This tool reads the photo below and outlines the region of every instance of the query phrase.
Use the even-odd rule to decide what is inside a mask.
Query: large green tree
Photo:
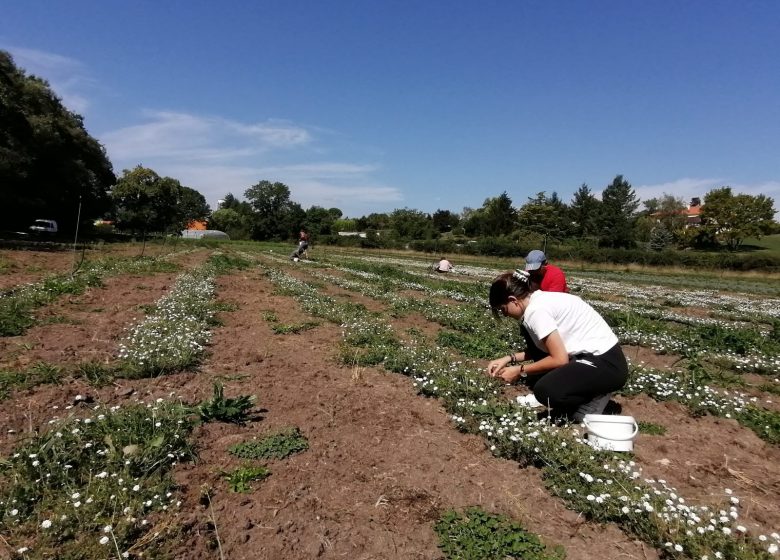
[[[635,246],[635,236],[634,227],[636,218],[635,213],[639,205],[639,201],[630,183],[624,179],[622,175],[617,175],[611,184],[603,190],[598,221],[599,233],[599,244],[603,246],[629,248]]]
[[[463,223],[466,234],[474,236],[498,236],[510,234],[517,224],[517,212],[508,194],[504,192],[496,197],[487,198],[484,202],[482,207],[471,212]]]
[[[669,245],[673,242],[683,242],[687,225],[687,206],[682,198],[665,193],[660,197],[646,199],[643,203],[645,210],[638,214],[635,225],[635,240],[643,242],[649,242],[652,248],[657,250],[662,246]]]
[[[579,238],[585,238],[596,234],[598,230],[598,220],[600,208],[600,202],[591,191],[587,184],[583,183],[579,189],[574,194],[573,199],[569,207],[569,213],[570,225],[572,229],[572,234]]]
[[[774,216],[773,199],[764,195],[732,194],[731,187],[722,187],[706,193],[701,213],[702,228],[732,250],[738,249],[747,237],[760,237],[771,232],[774,225]]]
[[[306,212],[304,223],[304,229],[311,235],[317,236],[320,235],[328,235],[335,233],[334,228],[334,224],[343,214],[341,210],[337,208],[326,209],[320,206],[311,206]]]
[[[245,239],[249,239],[251,234],[251,225],[252,221],[251,216],[247,216],[232,208],[220,208],[212,212],[209,222],[209,228],[225,232],[234,240]]]
[[[67,110],[45,80],[27,74],[16,66],[9,53],[0,50],[0,208],[4,209],[4,229],[21,229],[37,218],[56,219],[62,231],[71,231],[75,228],[77,212],[80,200],[82,220],[89,221],[102,215],[110,206],[108,191],[116,179],[103,147],[87,133],[81,116]]]
[[[517,215],[517,221],[520,229],[526,232],[531,232],[541,236],[548,236],[561,237],[565,236],[569,228],[569,218],[566,206],[561,202],[555,192],[549,198],[543,190],[533,197],[529,197],[528,202],[519,209]]]
[[[456,229],[460,222],[460,219],[458,215],[448,210],[437,209],[432,216],[433,225],[436,231],[443,233],[450,232]]]
[[[165,232],[178,231],[183,221],[182,210],[178,207],[184,190],[177,180],[169,177],[161,177],[153,170],[139,165],[131,170],[124,170],[111,192],[115,207],[117,227],[143,234],[144,238],[148,232]]]
[[[289,187],[283,183],[262,180],[245,191],[244,195],[253,209],[253,215],[252,238],[258,240],[274,239],[279,240],[288,239],[295,236],[297,230],[303,226],[306,214],[299,204],[291,200]]]
[[[394,210],[391,214],[390,226],[397,238],[401,239],[410,240],[428,239],[433,237],[433,224],[430,215],[418,210],[405,208]]]
[[[211,212],[204,196],[196,190],[182,185],[178,196],[177,208],[179,216],[178,224],[180,229],[184,229],[193,221],[203,221],[207,219]]]

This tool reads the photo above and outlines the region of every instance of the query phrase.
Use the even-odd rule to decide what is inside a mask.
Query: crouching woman
[[[568,293],[531,291],[528,272],[520,270],[499,274],[490,287],[489,302],[495,316],[503,315],[522,322],[528,331],[533,344],[544,353],[536,362],[526,364],[526,352],[521,352],[493,360],[488,365],[486,372],[490,377],[500,377],[510,383],[527,379],[537,402],[532,399],[524,404],[543,404],[550,407],[554,416],[564,416],[580,422],[585,414],[599,414],[603,412],[611,393],[623,387],[628,377],[627,362],[615,334],[601,316],[589,305],[577,296]]]

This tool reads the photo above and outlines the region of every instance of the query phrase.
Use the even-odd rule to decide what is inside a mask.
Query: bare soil
[[[224,325],[215,329],[208,358],[198,371],[145,380],[122,380],[98,390],[77,379],[67,379],[62,386],[42,386],[16,393],[0,407],[0,453],[4,454],[83,393],[106,405],[175,396],[193,403],[210,397],[214,380],[225,384],[227,395],[256,394],[259,418],[245,426],[208,424],[195,431],[201,459],[176,471],[184,502],[174,522],[181,528],[181,540],[173,556],[183,559],[217,559],[216,532],[225,559],[349,558],[354,559],[441,558],[432,524],[448,508],[474,505],[511,516],[551,545],[563,544],[570,559],[585,560],[608,558],[656,560],[659,553],[612,526],[590,523],[548,494],[538,472],[492,456],[478,437],[458,433],[438,401],[418,396],[409,379],[377,369],[344,366],[335,358],[342,331],[327,323],[298,335],[274,335],[263,314],[271,310],[283,324],[310,320],[291,298],[275,295],[273,286],[255,269],[220,277],[217,297],[238,304],[238,310],[221,314]],[[639,397],[622,400],[623,413],[667,427],[666,436],[639,436],[635,443],[636,457],[648,477],[663,477],[692,502],[725,503],[724,487],[742,498],[744,524],[757,523],[768,529],[780,526],[779,452],[731,420],[692,417],[679,405]],[[155,302],[170,284],[174,275],[161,274],[142,277],[122,276],[76,298],[65,298],[44,312],[67,317],[72,323],[38,325],[22,337],[0,339],[0,367],[20,367],[41,360],[62,364],[111,359],[123,330],[140,316],[139,305]],[[310,450],[268,465],[273,474],[247,494],[231,494],[222,475],[242,463],[227,452],[231,445],[285,426],[298,426],[309,440]],[[365,303],[376,312],[384,307],[371,299],[329,287],[327,293]],[[398,327],[433,331],[426,320],[414,316],[392,322]],[[658,357],[642,349],[628,349],[640,359],[669,367],[676,357]],[[211,508],[201,503],[205,491],[211,496]],[[14,255],[23,267],[27,257]]]

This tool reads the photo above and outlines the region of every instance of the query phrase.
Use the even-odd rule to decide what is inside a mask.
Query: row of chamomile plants
[[[64,294],[80,294],[90,287],[101,286],[103,278],[114,275],[125,274],[150,274],[160,272],[171,272],[177,270],[178,266],[167,260],[171,255],[162,257],[110,258],[87,262],[73,274],[59,274],[51,275],[37,282],[17,286],[0,294],[0,336],[19,336],[36,323],[34,310],[51,303]]]
[[[703,355],[709,361],[740,371],[774,375],[780,374],[780,316],[767,313],[767,302],[739,296],[725,296],[715,291],[662,291],[664,303],[658,303],[659,293],[657,286],[651,289],[619,282],[571,279],[572,291],[583,293],[607,318],[616,329],[624,343],[638,344],[649,347],[660,353],[687,353],[694,351]],[[367,257],[363,259],[346,259],[333,267],[359,274],[379,274],[384,282],[397,285],[398,289],[421,289],[437,297],[449,297],[456,300],[477,302],[484,301],[484,285],[471,282],[451,282],[437,276],[439,286],[447,284],[447,288],[430,289],[437,282],[426,279],[416,282],[411,278],[420,278],[420,273],[398,270],[398,266],[410,266],[408,261],[395,263]],[[751,309],[751,313],[740,312],[736,320],[714,319],[671,312],[665,308],[672,304],[676,306],[707,307],[713,312],[738,306],[740,310]],[[494,277],[498,271],[485,269],[475,276],[487,279]],[[611,296],[628,297],[629,303],[616,302]]]
[[[490,513],[478,507],[471,507],[462,511],[446,510],[434,526],[439,540],[439,547],[446,558],[456,560],[480,560],[486,558],[522,558],[528,560],[562,560],[565,556],[565,551],[561,546],[546,546],[540,538],[506,516]],[[370,322],[361,322],[357,317],[366,310],[359,305],[341,304],[341,309],[337,306],[331,307],[331,313],[323,315],[333,321],[351,321],[352,326],[348,340],[342,347],[342,359],[349,364],[373,364],[384,359],[384,353],[388,346],[378,341],[385,341],[387,345],[393,346],[393,332]],[[318,322],[308,321],[289,325],[280,323],[275,313],[267,312],[263,316],[270,324],[273,331],[278,334],[297,333],[317,326]],[[281,288],[287,295],[297,295],[298,291]],[[354,353],[357,346],[358,352]]]
[[[211,336],[211,329],[220,324],[216,312],[234,310],[233,306],[215,302],[215,280],[218,275],[227,273],[234,269],[242,269],[249,266],[249,262],[241,257],[218,252],[210,256],[205,265],[182,274],[177,277],[171,290],[150,307],[145,317],[136,324],[130,327],[120,343],[118,353],[117,375],[124,377],[149,377],[194,368],[202,360]]]
[[[66,416],[56,415],[40,430],[41,434],[18,446],[11,455],[0,462],[0,532],[20,558],[131,558],[145,554],[154,556],[176,532],[170,533],[166,515],[181,506],[170,472],[179,463],[196,457],[190,433],[198,422],[220,421],[244,424],[253,405],[254,397],[225,398],[222,386],[216,383],[213,398],[194,407],[178,401],[158,399],[152,403],[139,402],[125,407],[90,406],[82,396],[65,408]],[[179,276],[172,290],[161,299],[144,321],[131,328],[121,352],[121,365],[116,368],[127,376],[146,376],[184,369],[198,364],[208,338],[207,326],[214,321],[213,280],[216,274],[248,266],[245,260],[216,253],[203,268]],[[307,442],[296,429],[288,429],[263,439],[236,445],[230,452],[244,459],[280,458],[307,448]],[[271,472],[263,466],[246,464],[225,475],[228,487],[234,491],[248,491],[253,481],[267,477]],[[143,346],[150,340],[153,348]]]
[[[200,362],[210,337],[210,329],[220,323],[216,318],[216,312],[224,309],[212,302],[215,295],[215,279],[217,275],[226,273],[233,269],[241,269],[250,266],[247,260],[234,255],[218,252],[211,255],[205,265],[178,276],[172,289],[151,308],[144,319],[129,329],[119,348],[120,369],[129,377],[147,377],[192,368]]]
[[[0,399],[9,397],[15,389],[28,389],[40,384],[57,383],[69,375],[83,378],[93,385],[103,385],[117,378],[143,378],[193,368],[202,360],[210,335],[210,329],[220,323],[216,312],[234,310],[234,305],[214,300],[214,281],[217,275],[226,273],[235,268],[246,268],[249,264],[248,260],[217,252],[210,257],[204,266],[181,274],[175,280],[173,288],[157,302],[145,307],[147,316],[136,325],[131,326],[120,342],[116,360],[108,364],[101,362],[85,362],[65,367],[48,363],[38,363],[22,371],[0,371]],[[134,271],[159,269],[159,265],[147,259],[135,260]]]
[[[778,550],[780,535],[741,525],[739,518],[739,498],[726,488],[722,503],[710,505],[692,505],[664,480],[643,479],[640,468],[626,456],[594,451],[580,438],[578,427],[554,425],[504,400],[498,382],[483,375],[476,364],[457,361],[442,348],[428,345],[419,337],[402,341],[384,319],[353,303],[339,303],[306,283],[270,267],[266,273],[283,294],[294,296],[306,312],[341,325],[343,329],[342,357],[346,362],[380,366],[412,377],[421,394],[440,398],[460,430],[481,435],[494,454],[539,468],[551,493],[560,498],[571,508],[599,522],[614,522],[630,533],[658,548],[668,557],[707,560],[716,558],[769,559]]]
[[[316,279],[330,282],[338,286],[389,303],[392,314],[401,315],[411,312],[418,312],[429,320],[455,330],[441,330],[436,340],[440,345],[452,348],[467,357],[487,359],[523,345],[515,324],[510,321],[496,323],[488,311],[485,302],[475,304],[473,300],[461,305],[445,305],[435,298],[442,297],[442,289],[429,290],[426,286],[397,280],[392,274],[381,274],[360,269],[353,278],[329,274],[318,269]],[[772,444],[780,443],[780,414],[761,406],[758,397],[711,387],[705,383],[713,381],[696,353],[688,351],[686,371],[665,372],[644,367],[641,363],[632,365],[630,380],[622,392],[627,395],[645,394],[656,400],[663,401],[673,400],[686,406],[693,416],[705,414],[734,419],[755,432],[759,437]],[[398,289],[416,289],[426,295],[418,298],[398,296]],[[349,267],[335,267],[343,272],[355,272]]]
[[[210,257],[205,266],[180,274],[175,280],[173,288],[159,300],[146,308],[148,312],[144,320],[128,329],[119,346],[116,361],[112,363],[86,362],[64,368],[54,364],[38,363],[23,371],[0,371],[0,398],[8,398],[14,389],[30,388],[40,384],[60,382],[66,375],[83,378],[95,385],[103,385],[116,378],[129,378],[148,377],[194,367],[202,359],[210,334],[210,328],[218,324],[216,312],[232,310],[230,305],[214,301],[214,280],[216,275],[226,273],[235,268],[245,268],[250,264],[244,259],[217,253]],[[132,260],[115,262],[110,266],[113,273],[146,273],[168,271],[172,265],[161,259],[140,258]]]
[[[21,444],[7,457],[3,458],[0,473],[0,534],[18,558],[71,560],[80,559],[162,557],[166,549],[176,545],[177,528],[172,520],[182,503],[171,475],[176,465],[197,458],[191,431],[198,423],[215,421],[242,423],[255,402],[252,397],[225,398],[220,385],[215,385],[214,397],[195,406],[170,398],[110,407],[100,404],[88,404],[87,399],[77,397],[76,401],[62,410],[54,406],[55,416],[40,429],[40,434]],[[230,489],[235,489],[230,477],[238,476],[231,472],[227,477]]]

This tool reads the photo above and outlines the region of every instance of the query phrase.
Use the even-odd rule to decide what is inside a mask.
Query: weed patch
[[[553,551],[547,549],[535,534],[526,531],[523,527],[503,516],[490,514],[479,508],[469,508],[463,512],[451,511],[446,512],[435,525],[435,530],[439,537],[441,551],[448,560],[481,560],[485,559],[520,560],[563,560],[566,554],[560,547]]]
[[[298,334],[304,331],[315,328],[321,324],[318,322],[302,322],[304,323],[282,324],[281,323],[272,325],[272,331],[276,334],[284,335],[289,334]]]
[[[197,407],[197,411],[202,422],[211,422],[215,421],[238,424],[243,424],[247,422],[249,418],[249,412],[255,404],[255,397],[245,395],[234,398],[226,398],[224,395],[224,388],[222,384],[218,382],[214,384],[214,393],[211,399],[202,403]]]
[[[43,362],[39,362],[27,369],[22,371],[0,371],[0,399],[4,399],[8,398],[13,390],[20,390],[29,389],[39,385],[46,384],[60,383],[65,375],[62,368],[56,365]]]
[[[230,453],[242,459],[283,459],[291,455],[307,450],[309,446],[308,441],[301,433],[297,427],[291,427],[258,440],[247,441],[232,446],[229,450]]]
[[[225,473],[225,478],[231,491],[237,493],[247,493],[252,490],[251,482],[261,481],[268,477],[271,473],[266,467],[260,466],[242,466],[229,473]]]
[[[638,421],[639,433],[650,435],[662,435],[666,434],[667,430],[665,427],[659,424],[650,422]]]

